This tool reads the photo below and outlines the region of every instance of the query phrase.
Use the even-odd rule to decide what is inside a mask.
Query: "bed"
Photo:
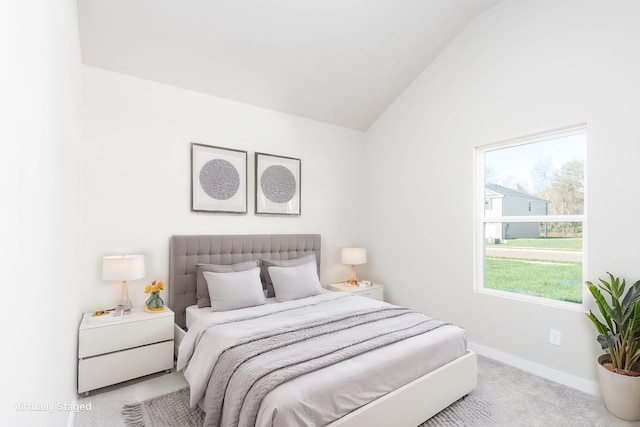
[[[228,266],[250,261],[273,260],[286,262],[311,256],[315,258],[315,271],[319,276],[321,255],[321,235],[299,234],[295,235],[222,235],[172,236],[170,250],[169,307],[175,312],[178,364],[184,371],[191,388],[191,405],[198,404],[219,422],[229,419],[251,419],[250,425],[274,426],[297,424],[341,426],[386,425],[415,427],[474,389],[477,384],[476,355],[466,348],[466,332],[454,326],[420,318],[421,314],[385,303],[346,293],[324,291],[312,296],[280,302],[268,297],[263,305],[215,313],[209,308],[196,306],[199,298],[196,280],[196,264],[210,264]],[[217,390],[213,380],[208,378],[214,368],[202,364],[216,352],[215,347],[232,336],[242,342],[246,330],[268,335],[285,324],[291,337],[316,327],[323,340],[329,335],[338,342],[349,334],[359,337],[374,330],[368,322],[394,322],[401,316],[415,320],[415,325],[370,341],[393,339],[378,343],[378,348],[355,350],[363,344],[346,345],[324,357],[334,361],[309,368],[308,372],[289,374],[291,378],[266,389],[248,418],[223,418],[215,405]],[[330,313],[332,321],[354,322],[350,312],[362,317],[362,322],[331,333],[321,332],[328,320],[320,320],[320,313]],[[413,328],[434,329],[425,333]],[[303,322],[315,321],[313,328]],[[332,343],[309,347],[329,347]],[[414,335],[402,335],[415,330]]]

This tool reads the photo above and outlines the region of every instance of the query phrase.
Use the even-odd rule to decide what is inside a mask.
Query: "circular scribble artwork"
[[[294,196],[296,192],[296,181],[292,172],[284,166],[278,165],[273,165],[264,170],[260,178],[260,186],[266,198],[275,203],[285,203],[291,200]]]
[[[207,195],[217,200],[226,200],[234,196],[238,191],[240,184],[240,177],[238,171],[230,162],[223,159],[213,159],[204,164],[200,171],[199,178],[200,185]]]

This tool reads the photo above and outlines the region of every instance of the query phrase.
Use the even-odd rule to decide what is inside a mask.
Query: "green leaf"
[[[600,334],[597,338],[598,343],[600,343],[602,350],[607,350],[609,349],[609,345],[605,336],[601,335]]]
[[[625,313],[634,309],[634,307],[640,300],[640,281],[638,281],[632,285],[624,297],[622,301],[622,309]]]
[[[612,320],[617,317],[615,312],[611,308],[598,288],[590,282],[587,282],[588,288],[594,298],[595,301],[601,314],[608,326],[610,330],[617,332],[614,327]]]
[[[592,322],[601,336],[604,338],[608,337],[612,335],[612,333],[611,329],[597,319],[597,318],[591,311],[585,315],[587,315],[587,316]],[[608,345],[613,345],[613,342],[609,342]]]

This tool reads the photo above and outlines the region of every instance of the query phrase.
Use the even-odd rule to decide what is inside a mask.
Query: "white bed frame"
[[[476,388],[477,384],[477,358],[474,352],[468,351],[465,355],[451,362],[360,408],[329,424],[330,427],[351,427],[374,426],[415,427],[422,423],[464,396]]]
[[[431,372],[391,392],[329,424],[328,427],[357,427],[378,425],[400,427],[415,427],[424,422],[451,404],[465,396],[477,387],[477,355],[469,349],[466,354]],[[175,325],[174,338],[176,358],[180,344],[186,333],[179,325]],[[171,265],[174,265],[174,238],[190,240],[194,236],[173,236],[172,241],[172,256]],[[319,263],[319,248],[316,254]],[[211,238],[221,236],[206,236]],[[171,278],[175,273],[170,273]]]
[[[327,425],[327,427],[351,427],[374,426],[415,427],[422,423],[472,391],[477,387],[477,355],[469,349],[465,355],[405,385]],[[175,353],[177,358],[179,344],[187,333],[175,324]]]

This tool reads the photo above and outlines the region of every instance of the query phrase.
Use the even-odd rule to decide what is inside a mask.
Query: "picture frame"
[[[255,152],[255,215],[301,215],[301,159],[257,152]]]
[[[195,212],[205,212],[243,214],[247,214],[247,151],[233,149],[196,143],[191,143],[191,210]]]

